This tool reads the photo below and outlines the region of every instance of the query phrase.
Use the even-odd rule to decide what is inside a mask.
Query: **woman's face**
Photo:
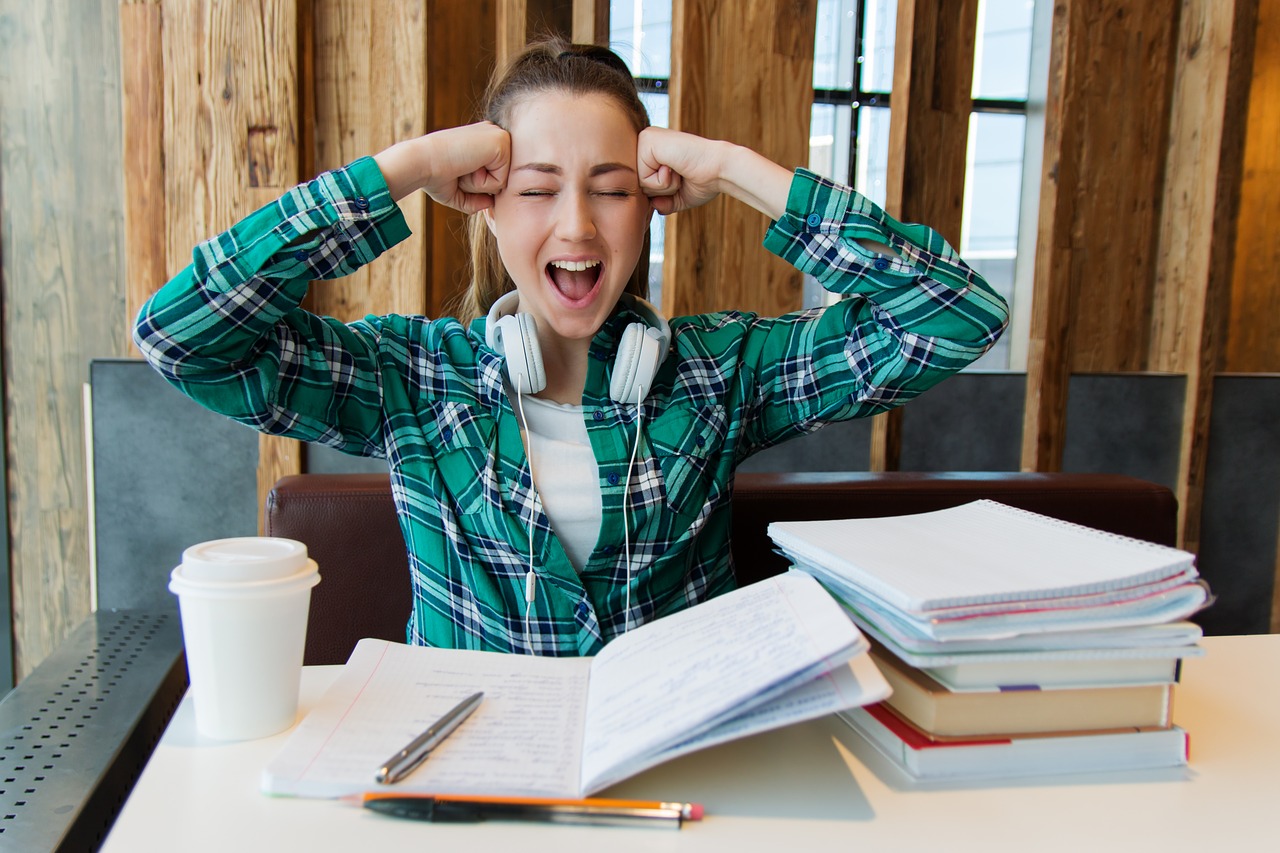
[[[640,190],[637,169],[637,133],[624,111],[608,96],[548,92],[529,97],[513,109],[508,129],[511,139],[511,166],[506,187],[496,196],[489,222],[496,236],[500,256],[519,293],[519,310],[534,315],[543,343],[565,340],[590,340],[613,310],[637,264],[652,210],[649,200]]]

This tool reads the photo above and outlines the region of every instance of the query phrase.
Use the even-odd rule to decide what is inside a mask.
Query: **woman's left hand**
[[[638,166],[641,190],[649,197],[656,212],[665,215],[704,204],[722,193],[731,195],[774,219],[781,217],[785,208],[792,173],[752,150],[728,142],[709,140],[692,134],[656,127],[647,127],[640,133],[638,144]]]
[[[696,207],[713,199],[721,193],[720,180],[727,143],[710,140],[691,134],[658,127],[649,127],[640,132],[638,146],[638,166],[641,190],[652,199],[654,210],[664,215]]]

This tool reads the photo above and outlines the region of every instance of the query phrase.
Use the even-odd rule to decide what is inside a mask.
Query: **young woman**
[[[978,357],[998,338],[1008,318],[1004,302],[928,227],[899,224],[862,196],[799,169],[794,174],[745,148],[650,126],[625,64],[604,48],[549,42],[530,47],[491,85],[481,123],[426,134],[316,178],[195,249],[192,263],[151,299],[139,315],[134,340],[151,363],[193,400],[258,429],[387,459],[410,564],[415,602],[406,633],[410,643],[544,654],[589,655],[627,628],[700,602],[735,586],[728,542],[733,468],[755,451],[834,421],[878,413],[903,403]],[[772,218],[763,245],[845,298],[832,307],[773,318],[730,312],[665,320],[647,303],[637,267],[651,216],[695,207],[724,192]],[[345,324],[300,309],[310,281],[351,273],[408,235],[395,200],[417,190],[473,216],[473,279],[460,319],[383,316]]]

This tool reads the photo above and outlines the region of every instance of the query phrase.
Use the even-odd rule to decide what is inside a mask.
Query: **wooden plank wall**
[[[120,90],[120,47],[115,0],[56,0],[38,3],[7,1],[0,5],[0,38],[4,59],[0,75],[0,186],[3,190],[3,318],[5,441],[15,674],[20,679],[89,613],[87,498],[81,388],[88,378],[89,357],[124,355],[127,337],[123,291]]]
[[[258,0],[56,0],[39,4],[1,0],[0,29],[7,60],[0,76],[0,147],[2,151],[5,414],[16,671],[28,672],[87,611],[90,585],[80,390],[90,358],[127,354],[130,322],[142,300],[188,260],[191,247],[302,177],[410,134],[467,121],[496,55],[517,45],[513,21],[556,20],[582,40],[607,38],[607,0]],[[1067,376],[1083,370],[1174,370],[1191,376],[1183,481],[1184,501],[1193,508],[1212,368],[1280,371],[1275,244],[1268,229],[1280,216],[1280,167],[1274,143],[1280,112],[1280,0],[1181,0],[1182,18],[1141,0],[1054,0],[1055,14],[1023,457],[1027,469],[1052,470],[1061,464]],[[672,125],[750,145],[788,166],[806,163],[815,0],[675,0]],[[800,277],[754,247],[766,223],[743,206],[718,203],[672,218],[668,232],[667,311],[672,314],[734,306],[776,314],[800,304]],[[404,205],[418,235],[362,279],[317,288],[313,306],[342,316],[385,311],[440,311],[463,281],[462,218],[412,199]],[[951,169],[913,148],[930,140],[902,134],[901,214],[947,228]],[[953,67],[968,30],[942,26],[973,1],[902,0],[921,52],[907,68],[927,67],[931,25],[936,68]],[[1226,308],[1221,280],[1233,182],[1241,182],[1239,232]],[[263,480],[306,466],[299,451],[266,448]],[[906,105],[926,103],[926,80],[906,83]],[[1249,116],[1242,163],[1230,153]],[[906,127],[927,127],[928,115],[906,111]],[[1245,22],[1256,8],[1256,51]]]
[[[1280,0],[1257,0],[1255,57],[1247,109],[1247,136],[1243,158],[1243,184],[1230,304],[1224,370],[1232,372],[1280,372],[1280,286],[1275,278],[1280,267],[1280,242],[1275,235],[1280,218],[1280,42]]]
[[[788,168],[807,164],[812,90],[816,0],[740,0],[673,0],[672,65],[670,123],[673,128],[747,145]],[[768,224],[765,217],[744,205],[721,198],[694,210],[674,214],[667,221],[663,287],[664,310],[672,316],[733,307],[771,315],[797,309],[801,304],[802,277],[795,269],[757,248]]]
[[[1222,365],[1241,181],[1238,168],[1244,143],[1244,124],[1237,119],[1247,107],[1256,10],[1254,2],[1225,3],[1214,0],[1188,0],[1183,5],[1179,30],[1152,313],[1149,369],[1187,375],[1177,489],[1180,507],[1180,542],[1192,552],[1199,548],[1214,375]]]
[[[885,210],[900,221],[929,224],[954,247],[960,247],[978,5],[977,0],[900,0],[897,14]],[[898,470],[900,462],[903,409],[897,409],[873,418],[869,468],[874,471]]]
[[[1046,109],[1044,151],[1023,436],[1022,468],[1050,472],[1061,468],[1065,431],[1067,377],[1073,372],[1146,370],[1159,218],[1178,18],[1166,6],[1134,0],[1056,0]]]

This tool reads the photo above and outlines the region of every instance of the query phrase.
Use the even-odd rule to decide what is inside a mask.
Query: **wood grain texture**
[[[0,186],[3,202],[3,353],[9,562],[12,597],[15,676],[23,678],[88,614],[90,607],[90,553],[82,392],[92,357],[126,356],[120,119],[120,22],[116,0],[56,0],[41,3],[7,2],[0,6],[0,42],[5,60],[0,75]]]
[[[503,66],[528,43],[550,35],[558,35],[572,39],[576,19],[580,13],[576,7],[583,0],[496,0],[496,62],[499,67]]]
[[[812,100],[813,43],[816,14],[816,0],[789,0],[785,2],[706,0],[674,0],[670,126],[674,128],[745,145],[790,169],[808,163],[808,133]],[[675,214],[667,220],[662,309],[673,316],[733,308],[775,315],[801,307],[802,277],[796,270],[758,248],[769,220],[746,205],[721,197],[703,207]]]
[[[1243,180],[1224,369],[1234,372],[1280,372],[1280,241],[1275,236],[1280,217],[1280,0],[1259,0],[1251,90],[1247,110],[1247,136],[1243,157]]]
[[[886,184],[886,211],[900,220],[924,223],[935,229],[953,246],[960,246],[977,18],[977,0],[899,0]]]
[[[1082,126],[1072,155],[1079,163],[1072,192],[1071,234],[1070,274],[1074,281],[1071,312],[1073,341],[1071,366],[1075,372],[1115,371],[1126,372],[1147,369],[1155,263],[1176,41],[1177,13],[1164,4],[1132,0],[1094,0],[1072,4],[1071,25],[1076,31],[1068,71],[1075,119]]]
[[[1021,466],[1026,470],[1057,471],[1062,462],[1068,374],[1074,372],[1146,370],[1161,195],[1168,127],[1168,103],[1172,86],[1176,20],[1165,7],[1129,0],[1057,0],[1054,8],[1034,292],[1028,348],[1028,372]]]
[[[262,205],[270,202],[299,181],[297,0],[265,0],[249,5],[223,0],[163,0],[165,194],[167,202],[166,258],[170,277],[189,262],[191,247],[228,227]],[[260,445],[259,498],[264,500],[269,484],[284,473],[300,473],[301,447],[288,439],[264,438]]]
[[[1072,281],[1062,273],[1071,256],[1071,193],[1079,163],[1074,155],[1079,130],[1073,122],[1076,100],[1068,78],[1071,44],[1076,37],[1070,22],[1071,0],[1059,0],[1054,8],[1044,121],[1045,127],[1035,262],[1034,289],[1027,352],[1027,377],[1022,438],[1021,469],[1025,471],[1055,471],[1061,469],[1065,431],[1067,381],[1070,370],[1070,341],[1066,333]]]
[[[161,28],[162,18],[158,0],[124,3],[119,6],[121,43],[129,47],[121,55],[121,116],[124,180],[124,219],[126,258],[125,307],[126,347],[132,350],[131,323],[147,298],[162,286],[168,278],[165,241],[166,203],[164,193],[164,125],[163,120],[164,74]]]
[[[572,38],[574,43],[608,45],[610,34],[610,5],[608,0],[572,0]]]
[[[296,0],[265,0],[251,7],[226,0],[163,0],[165,193],[168,204],[166,247],[169,276],[190,262],[191,246],[226,229],[253,210],[255,203],[277,196],[298,181],[296,45]],[[251,172],[248,154],[251,129],[256,137],[255,151],[260,158]]]
[[[305,114],[314,122],[307,130],[312,141],[311,164],[315,172],[336,168],[382,150],[399,141],[422,135],[426,130],[426,0],[369,3],[362,0],[312,0],[310,34],[304,41],[313,51],[308,63],[315,73],[306,86],[311,100]],[[368,314],[403,313],[422,314],[426,309],[426,196],[415,192],[399,203],[413,235],[381,256],[378,261],[340,280],[314,283],[305,306],[317,313],[351,322]]]
[[[1187,375],[1183,412],[1176,491],[1179,501],[1179,545],[1192,551],[1199,551],[1214,376],[1221,364],[1231,281],[1241,177],[1240,167],[1257,9],[1256,1],[1184,0],[1181,11],[1154,294],[1151,364],[1154,369]]]
[[[464,5],[447,0],[429,0],[426,36],[429,71],[426,82],[426,129],[433,130],[462,125],[478,119],[479,104],[494,64],[497,8],[494,0],[478,0]],[[466,287],[468,276],[467,216],[442,205],[428,204],[424,214],[427,249],[426,311],[431,316],[447,315],[450,305]]]
[[[925,223],[940,233],[953,246],[960,246],[977,19],[977,0],[902,0],[898,3],[886,183],[886,212],[902,221]],[[872,471],[898,470],[900,463],[904,410],[896,409],[874,418],[871,440],[870,465]]]

